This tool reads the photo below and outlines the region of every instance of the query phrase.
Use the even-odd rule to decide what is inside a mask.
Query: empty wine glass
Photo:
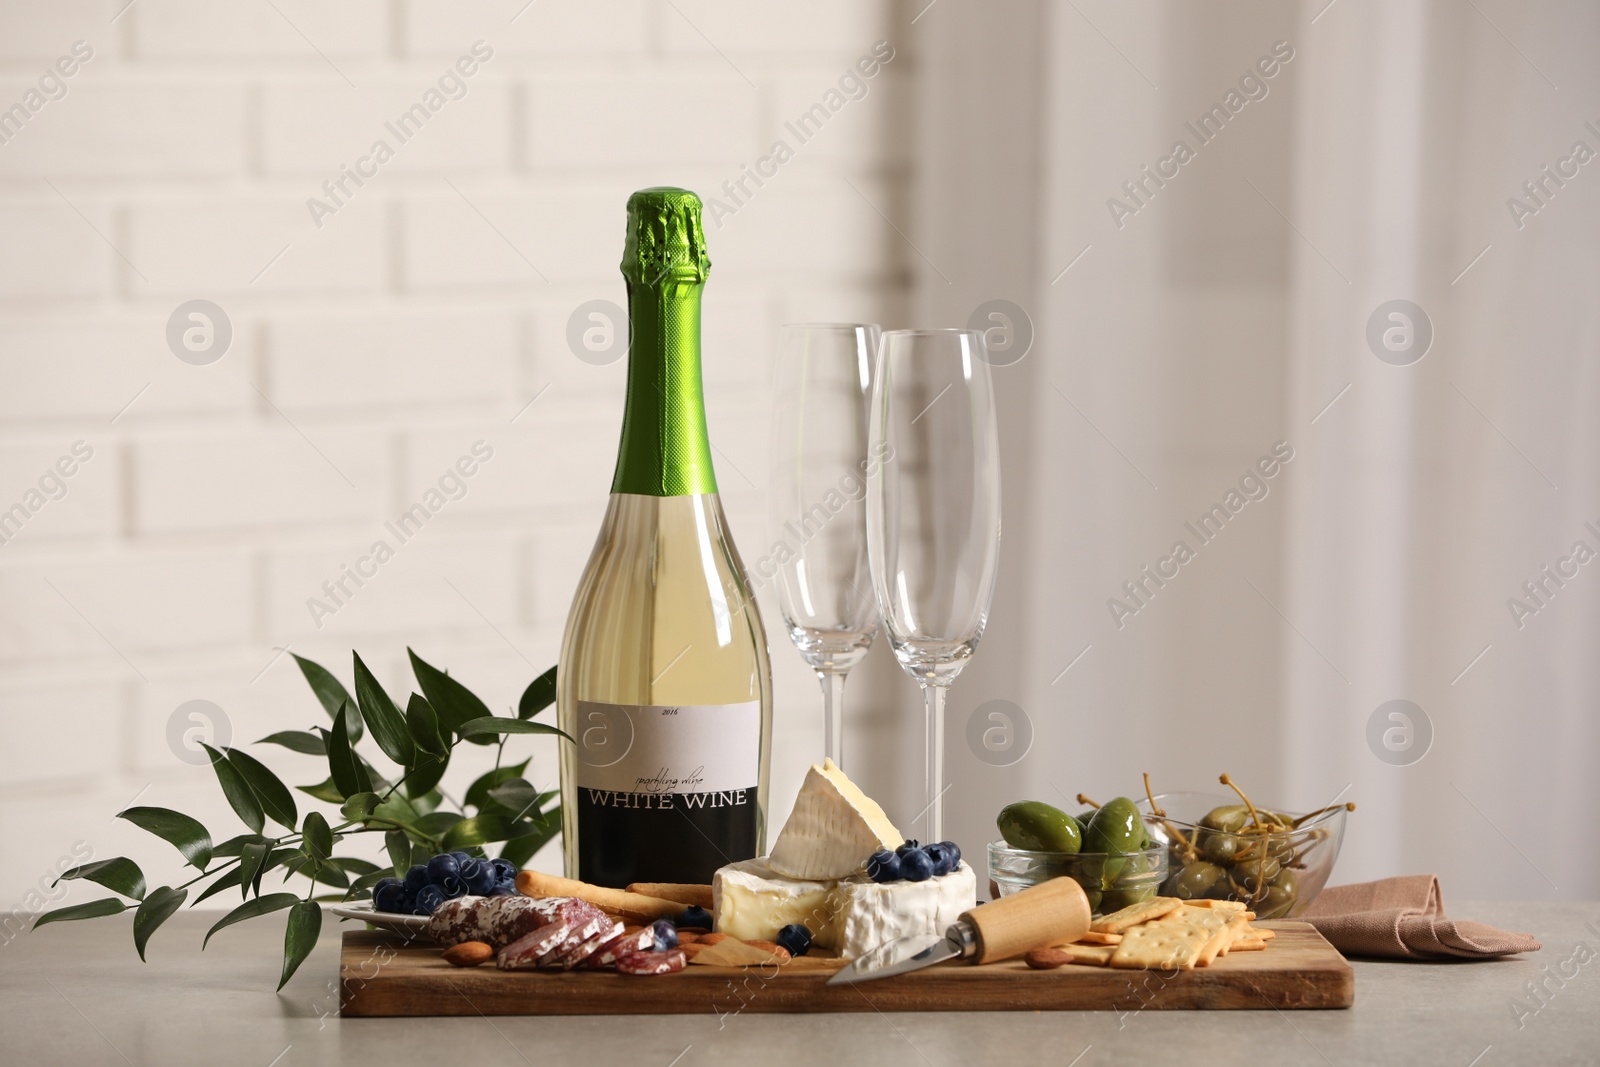
[[[867,520],[871,572],[878,607],[897,661],[923,687],[926,706],[927,841],[942,841],[944,711],[946,691],[973,654],[983,634],[996,579],[1001,524],[999,455],[992,383],[983,334],[970,329],[888,330],[880,341],[870,415],[869,454],[880,460],[868,479]]]
[[[772,558],[783,617],[790,637],[823,686],[825,719],[825,755],[843,767],[843,690],[847,673],[866,655],[879,624],[868,565],[863,501],[868,473],[867,408],[880,330],[873,324],[806,324],[783,326],[775,392],[769,497]]]

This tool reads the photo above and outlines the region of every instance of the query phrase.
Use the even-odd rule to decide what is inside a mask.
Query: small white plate
[[[386,930],[411,936],[427,936],[426,931],[430,916],[377,912],[369,906],[356,906],[354,907],[333,907],[328,909],[335,915],[341,918],[361,921]]]

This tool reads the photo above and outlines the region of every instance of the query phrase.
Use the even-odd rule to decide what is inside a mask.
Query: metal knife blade
[[[889,942],[858,958],[829,978],[827,985],[838,985],[878,979],[911,972],[967,954],[969,942],[957,927],[952,927],[946,936],[930,941],[927,935],[903,938]]]

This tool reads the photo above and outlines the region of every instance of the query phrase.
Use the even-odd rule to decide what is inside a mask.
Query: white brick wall
[[[0,506],[15,504],[77,439],[95,455],[0,551],[0,908],[10,907],[81,837],[101,856],[135,854],[155,879],[176,873],[162,844],[109,819],[132,799],[194,811],[222,838],[238,830],[209,771],[181,762],[167,746],[168,718],[192,698],[219,704],[236,743],[325,720],[282,647],[324,662],[348,681],[353,646],[397,695],[408,691],[407,643],[505,709],[556,656],[569,599],[594,540],[614,464],[625,365],[589,366],[567,350],[566,320],[586,300],[625,301],[618,270],[626,195],[648,184],[679,183],[712,195],[782,136],[781,122],[816,102],[875,41],[907,32],[883,0],[791,8],[698,0],[470,0],[276,0],[275,4],[159,0],[58,0],[0,6],[0,108],[10,107],[78,39],[96,53],[0,152]],[[707,403],[726,506],[747,557],[760,552],[770,358],[780,321],[848,316],[893,321],[905,306],[909,252],[863,197],[905,224],[906,50],[737,214],[709,227],[713,268],[705,327]],[[496,449],[467,489],[319,628],[305,604],[479,438]],[[388,133],[384,128],[480,38],[495,55],[319,229],[305,202]],[[165,345],[168,316],[195,297],[218,301],[234,327],[230,351],[208,367],[179,362]],[[775,614],[767,620],[779,669],[783,736],[816,726],[814,683],[793,665]],[[262,758],[295,785],[325,778],[318,760],[265,747]],[[554,785],[554,746],[538,739],[533,775]],[[451,774],[458,787],[493,757],[474,749]],[[774,774],[792,789],[800,763]]]

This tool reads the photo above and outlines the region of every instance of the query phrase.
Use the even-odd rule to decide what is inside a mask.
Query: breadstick
[[[647,923],[677,915],[685,909],[681,903],[595,885],[525,869],[516,875],[516,886],[519,893],[531,897],[577,897],[626,920]]]
[[[713,905],[712,887],[708,885],[673,883],[655,883],[641,882],[628,885],[627,891],[645,896],[678,902],[686,906],[697,906],[709,911]]]

